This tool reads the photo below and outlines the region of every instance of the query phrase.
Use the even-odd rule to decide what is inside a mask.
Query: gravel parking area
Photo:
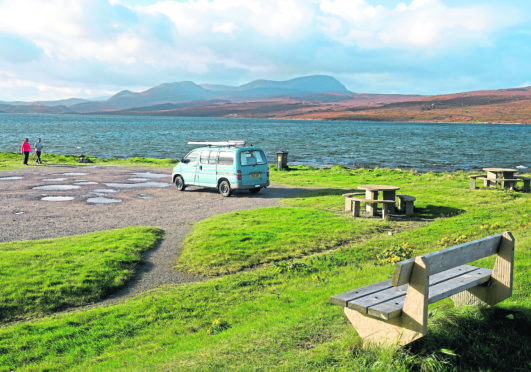
[[[177,191],[171,183],[171,170],[104,166],[61,167],[60,166],[31,166],[18,170],[0,173],[0,242],[53,238],[137,225],[159,227],[165,231],[165,237],[158,247],[145,255],[146,263],[137,277],[127,288],[109,300],[115,300],[166,284],[182,283],[199,279],[178,272],[172,268],[178,257],[183,239],[195,222],[216,215],[233,211],[278,205],[280,199],[298,196],[304,189],[280,187],[273,185],[257,194],[241,191],[228,198],[221,197],[216,190],[189,188],[182,192]]]

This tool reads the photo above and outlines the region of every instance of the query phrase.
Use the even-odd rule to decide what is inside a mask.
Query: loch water
[[[487,167],[531,167],[531,125],[422,123],[283,120],[231,118],[197,118],[138,116],[88,115],[0,114],[0,152],[19,152],[23,138],[28,137],[32,146],[38,137],[42,138],[44,145],[44,153],[50,153],[125,158],[134,157],[181,158],[194,146],[187,145],[187,141],[222,141],[232,139],[243,139],[249,144],[259,145],[264,149],[271,163],[276,163],[276,152],[280,150],[288,151],[288,163],[321,166],[341,164],[351,167],[384,167],[438,171],[469,170]]]

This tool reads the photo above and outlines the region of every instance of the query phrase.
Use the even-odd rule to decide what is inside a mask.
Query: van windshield
[[[245,150],[247,151],[242,151],[240,154],[240,162],[242,166],[260,165],[267,164],[267,160],[264,153],[262,151],[258,150]]]

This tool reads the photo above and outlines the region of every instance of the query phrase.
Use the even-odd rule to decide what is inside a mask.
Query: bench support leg
[[[345,199],[345,211],[349,212],[352,211],[352,202],[353,202],[351,198],[347,197]]]
[[[429,287],[429,264],[421,257],[417,257],[412,272],[401,317],[386,321],[366,315],[354,310],[345,307],[344,312],[358,333],[365,343],[371,343],[389,346],[395,345],[402,346],[422,337],[427,334],[428,303]]]
[[[524,181],[522,192],[528,193],[531,192],[531,180],[524,180],[523,183]]]
[[[406,201],[405,204],[405,216],[412,216],[414,213],[414,202]]]
[[[360,215],[361,204],[360,201],[354,201],[352,202],[353,206],[353,217],[359,217]]]
[[[390,205],[386,203],[383,203],[382,206],[382,218],[384,219],[388,218],[389,212],[390,214],[389,208],[390,210]]]
[[[394,201],[396,197],[396,191],[392,190],[386,191],[388,190],[384,190],[382,193],[383,196],[381,197],[385,200],[392,200]],[[388,209],[389,213],[394,214],[395,212],[395,206],[394,204],[390,204],[389,206],[388,204]]]
[[[476,184],[476,178],[472,177],[471,179],[470,177],[470,188],[471,190],[475,190],[477,189]]]
[[[491,306],[512,296],[514,261],[514,236],[509,232],[505,232],[501,240],[500,245],[491,278],[491,282],[489,286],[482,286],[474,287],[468,290],[455,295],[451,297],[454,302],[455,306],[478,304]]]
[[[404,328],[399,317],[389,321],[385,321],[369,316],[362,314],[359,312],[345,307],[344,311],[347,317],[359,335],[363,340],[365,344],[372,344],[390,346],[396,345],[401,346],[405,345],[423,336],[421,332]]]
[[[368,214],[373,217],[377,215],[377,203],[366,203],[366,211],[370,213]]]

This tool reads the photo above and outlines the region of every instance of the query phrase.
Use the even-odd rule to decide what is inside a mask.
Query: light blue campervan
[[[187,142],[192,145],[204,145],[189,152],[174,168],[172,174],[172,181],[180,192],[188,186],[200,186],[217,188],[222,196],[231,196],[232,190],[246,189],[253,193],[259,192],[261,188],[269,187],[269,165],[264,152],[261,148],[253,146],[245,146],[245,141],[228,141],[226,142]]]

